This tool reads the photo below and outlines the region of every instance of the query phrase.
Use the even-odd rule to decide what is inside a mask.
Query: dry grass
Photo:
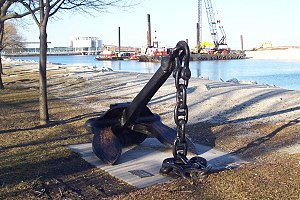
[[[48,193],[53,197],[65,196],[76,199],[80,196],[85,197],[104,197],[126,190],[133,188],[109,176],[101,170],[95,169],[83,160],[76,154],[65,148],[66,145],[90,142],[93,135],[88,135],[83,127],[85,120],[98,114],[97,112],[90,112],[79,107],[75,104],[49,96],[49,110],[51,122],[49,126],[40,126],[39,121],[37,88],[29,87],[30,83],[38,82],[36,74],[29,74],[20,72],[22,77],[26,77],[26,81],[19,82],[17,78],[6,80],[6,89],[0,92],[0,109],[1,117],[0,140],[0,157],[1,161],[0,168],[0,199],[11,198],[35,198],[36,196],[33,186],[34,181],[40,184],[40,182],[47,183],[49,189]],[[120,185],[120,187],[113,187],[106,190],[108,185]],[[102,186],[101,183],[110,181],[106,186]],[[46,192],[43,197],[47,197]],[[49,76],[53,75],[50,71]],[[90,190],[96,190],[91,193]]]
[[[76,154],[65,148],[66,145],[91,142],[92,136],[86,133],[83,124],[88,118],[101,114],[85,107],[79,92],[86,92],[89,81],[84,79],[74,79],[68,76],[61,76],[66,70],[50,70],[48,74],[51,91],[49,97],[49,109],[51,122],[50,126],[40,126],[38,122],[38,102],[37,73],[29,70],[16,69],[5,67],[5,73],[16,76],[5,76],[6,89],[0,91],[0,115],[1,119],[0,136],[0,199],[35,199],[39,196],[37,192],[43,187],[48,189],[38,198],[45,199],[50,197],[54,199],[99,199],[103,198],[122,199],[268,199],[300,199],[300,153],[291,154],[280,151],[283,147],[300,144],[299,127],[298,119],[293,122],[283,122],[275,124],[251,124],[247,123],[229,124],[219,124],[200,123],[189,126],[187,132],[194,141],[224,150],[240,156],[252,162],[237,169],[210,174],[204,182],[197,185],[191,185],[188,180],[178,179],[168,184],[158,185],[139,190],[115,179],[101,170],[93,168]],[[99,93],[95,92],[85,96],[85,103],[96,103],[99,99]],[[65,88],[63,98],[57,98],[55,87]],[[80,101],[74,95],[76,90]],[[157,112],[165,112],[164,109]]]

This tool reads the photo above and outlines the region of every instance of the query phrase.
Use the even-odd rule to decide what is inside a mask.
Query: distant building
[[[52,42],[48,42],[47,55],[98,55],[102,53],[100,52],[106,51],[110,51],[115,52],[119,50],[119,47],[114,45],[104,45],[101,40],[97,37],[74,37],[70,42],[69,47],[51,47],[54,45],[50,43]],[[32,56],[40,54],[39,42],[24,42],[25,48],[14,48],[4,49],[2,52],[3,55],[12,56]],[[129,52],[140,53],[141,49],[140,48],[121,46],[120,51],[123,52]]]
[[[97,37],[74,37],[71,42],[71,47],[74,48],[75,51],[88,51],[86,52],[93,51],[101,51],[102,47],[102,40],[101,40]]]

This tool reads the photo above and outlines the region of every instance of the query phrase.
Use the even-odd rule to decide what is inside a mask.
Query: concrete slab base
[[[73,145],[67,146],[72,150],[80,154],[82,158],[91,164],[106,171],[111,175],[128,183],[138,188],[142,188],[156,184],[164,183],[173,179],[168,176],[164,176],[159,173],[162,163],[165,158],[172,157],[172,150],[159,142],[156,138],[148,138],[140,145],[123,148],[121,157],[115,165],[108,165],[103,163],[93,152],[91,143]],[[228,168],[237,167],[245,161],[238,158],[203,145],[195,144],[196,147],[201,156],[207,159],[209,165],[211,165],[213,170],[219,170]],[[196,156],[191,154],[188,157]]]

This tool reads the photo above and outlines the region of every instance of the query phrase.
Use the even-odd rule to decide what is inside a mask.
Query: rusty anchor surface
[[[171,52],[170,55],[168,55],[162,59],[160,68],[156,72],[149,81],[133,100],[132,102],[115,104],[110,105],[110,109],[102,116],[87,120],[85,124],[87,130],[93,133],[94,135],[92,144],[94,153],[104,162],[110,164],[115,164],[122,152],[122,148],[130,145],[142,143],[148,136],[154,136],[162,143],[171,147],[176,139],[176,130],[173,129],[165,125],[161,122],[160,116],[151,112],[147,105],[151,99],[172,73],[175,67],[175,58]],[[195,147],[191,141],[187,139],[189,150],[195,151]]]

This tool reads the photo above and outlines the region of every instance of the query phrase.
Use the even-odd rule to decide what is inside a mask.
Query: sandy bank
[[[298,48],[275,48],[277,49],[269,50],[264,50],[250,51],[246,51],[247,58],[248,57],[255,59],[265,59],[284,60],[299,60],[300,62],[300,49]]]
[[[253,85],[206,80],[197,78],[191,78],[188,89],[189,123],[205,122],[216,123],[231,123],[254,122],[275,123],[281,121],[289,121],[299,118],[300,114],[300,91],[294,91],[259,85]],[[103,72],[98,69],[81,66],[52,65],[48,65],[48,90],[49,94],[69,101],[73,101],[88,109],[95,111],[104,111],[108,109],[110,104],[124,102],[130,102],[150,79],[153,74],[144,74],[124,72]],[[174,80],[171,76],[153,98],[149,104],[153,112],[159,113],[168,124],[173,125],[173,111],[175,103],[175,91]],[[6,68],[11,70],[23,68],[16,73],[8,73],[3,77],[5,85],[9,85],[12,74],[17,75],[29,70],[36,71],[38,70],[37,64],[25,64],[15,67],[6,63],[3,71],[6,73]],[[33,81],[25,84],[27,88],[38,88],[38,81]]]

